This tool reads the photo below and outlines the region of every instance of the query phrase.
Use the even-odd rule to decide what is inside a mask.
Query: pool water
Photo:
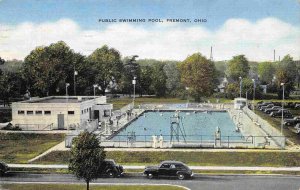
[[[227,112],[196,112],[193,111],[189,112],[179,112],[180,120],[179,124],[181,128],[185,131],[187,141],[214,140],[217,127],[219,127],[221,132],[221,136],[224,137],[231,136],[231,140],[233,138],[241,139],[242,135],[241,133],[235,131],[235,126],[232,120]],[[170,140],[171,128],[171,118],[176,113],[173,111],[166,111],[162,112],[156,111],[147,111],[125,128],[116,135],[112,140],[125,140],[134,133],[137,141],[142,141],[144,140],[151,141],[153,135],[162,135],[165,140]]]

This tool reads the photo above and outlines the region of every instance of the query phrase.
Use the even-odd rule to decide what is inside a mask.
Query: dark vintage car
[[[262,106],[266,106],[270,104],[274,104],[271,102],[261,102],[263,103],[258,103],[257,106],[258,109],[261,109]]]
[[[274,107],[274,104],[269,104],[265,106],[262,106],[261,105],[260,110],[264,112],[265,110],[270,108]]]
[[[190,178],[193,176],[193,172],[192,171],[188,166],[181,162],[177,161],[162,161],[159,166],[147,166],[144,171],[144,175],[145,175],[150,179],[152,179],[154,177],[176,177],[181,180],[188,178]]]
[[[283,112],[283,117],[286,118],[292,118],[293,117],[290,111],[285,109],[284,110],[280,109],[280,110],[273,112],[271,112],[270,116],[275,117],[281,117],[282,115],[282,110]]]
[[[267,114],[269,114],[273,112],[278,111],[283,108],[280,106],[274,106],[271,108],[265,109],[264,113],[265,112]]]
[[[9,170],[9,168],[7,164],[3,162],[0,162],[0,176],[4,176]]]
[[[289,126],[295,125],[299,123],[300,123],[300,116],[296,116],[296,117],[289,119],[285,119],[284,121],[284,125]]]
[[[300,123],[296,124],[296,126],[294,128],[294,132],[298,134],[300,134]]]
[[[121,165],[117,165],[114,160],[110,159],[105,159],[101,166],[101,171],[99,172],[99,176],[114,177],[121,177],[123,174],[123,167]]]

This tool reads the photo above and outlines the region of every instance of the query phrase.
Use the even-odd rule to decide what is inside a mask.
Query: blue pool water
[[[186,140],[196,141],[201,140],[214,140],[214,136],[216,131],[216,128],[219,127],[221,131],[221,136],[224,137],[230,136],[231,141],[234,138],[241,139],[242,134],[235,131],[235,126],[232,120],[227,112],[192,112],[179,112],[180,120],[180,127],[184,129],[186,136]],[[112,140],[126,140],[133,132],[137,141],[145,141],[143,140],[151,141],[153,135],[162,135],[166,141],[170,139],[170,131],[171,121],[170,117],[174,116],[175,112],[173,111],[161,112],[147,111],[136,120],[129,125],[121,131]]]

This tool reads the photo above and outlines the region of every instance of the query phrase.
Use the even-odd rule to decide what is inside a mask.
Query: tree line
[[[74,51],[63,40],[48,46],[43,46],[37,47],[28,54],[23,61],[18,61],[14,60],[6,62],[0,58],[0,97],[4,102],[8,102],[13,98],[21,98],[24,94],[41,97],[66,94],[66,83],[70,84],[68,92],[69,95],[92,95],[94,89],[93,85],[96,84],[99,86],[95,93],[104,95],[107,90],[112,93],[133,94],[133,89],[132,80],[136,76],[136,93],[141,96],[145,94],[159,96],[168,96],[185,98],[189,96],[194,98],[198,101],[213,94],[217,96],[231,98],[238,96],[239,90],[240,78],[242,78],[243,88],[243,97],[247,91],[249,97],[253,96],[253,84],[252,79],[253,73],[257,75],[261,84],[267,84],[273,93],[278,93],[279,97],[281,93],[281,83],[286,83],[286,97],[295,88],[296,76],[300,76],[292,57],[288,55],[284,57],[281,61],[273,62],[250,63],[244,55],[234,56],[230,61],[214,62],[208,59],[200,53],[195,53],[189,56],[183,62],[175,61],[161,61],[153,59],[137,59],[138,55],[127,57],[122,57],[119,51],[106,45],[96,49],[90,55],[86,56]],[[220,82],[221,75],[228,78],[230,82],[226,88],[226,92],[222,94],[217,93],[217,86]],[[257,94],[261,97],[261,90],[257,84]]]

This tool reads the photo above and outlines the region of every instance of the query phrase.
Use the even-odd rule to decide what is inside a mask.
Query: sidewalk
[[[69,150],[69,149],[65,147],[65,141],[62,141],[62,142],[47,150],[41,154],[33,158],[28,161],[30,163],[36,160],[37,160],[42,157],[53,151],[65,151]]]
[[[233,166],[235,167],[229,166],[189,166],[191,169],[196,170],[216,170],[229,171],[227,170],[234,171],[300,171],[300,167],[249,167],[245,166],[239,167]],[[44,169],[67,169],[68,167],[68,165],[52,165],[32,164],[9,164],[7,165],[11,168],[39,168]],[[143,169],[146,167],[144,166],[133,166],[123,165],[124,169]]]

